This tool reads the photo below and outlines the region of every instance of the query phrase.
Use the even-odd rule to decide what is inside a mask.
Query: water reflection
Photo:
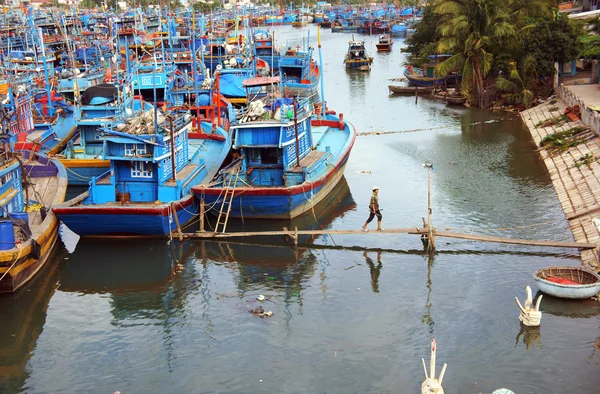
[[[16,392],[24,383],[29,376],[26,366],[32,354],[39,336],[45,323],[48,305],[56,289],[59,268],[59,264],[53,262],[45,267],[42,271],[38,273],[38,277],[43,279],[34,281],[15,294],[3,295],[0,300],[0,392]],[[56,259],[62,259],[67,253],[61,253]]]
[[[372,259],[368,256],[368,252],[364,251],[363,255],[365,259],[366,263],[369,267],[371,279],[371,283],[372,289],[374,293],[379,293],[379,278],[381,271],[382,267],[381,256],[381,251],[376,251],[377,257],[377,265],[375,265]]]
[[[421,320],[423,323],[429,326],[429,333],[433,338],[434,332],[434,321],[431,314],[432,303],[431,300],[432,285],[431,274],[432,268],[433,266],[435,253],[431,250],[427,255],[427,278],[426,287],[428,291],[425,306],[426,311]]]
[[[540,307],[540,309],[543,313],[547,313],[552,315],[573,318],[588,318],[600,315],[600,303],[592,299],[576,300],[563,299],[544,294]],[[542,294],[539,290],[536,294],[536,299]]]
[[[530,327],[520,324],[520,330],[517,335],[515,343],[515,348],[521,340],[525,345],[527,350],[529,350],[535,346],[539,348],[543,347],[542,346],[541,339],[541,334],[540,327]]]

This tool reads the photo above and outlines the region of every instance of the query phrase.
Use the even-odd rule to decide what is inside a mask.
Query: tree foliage
[[[537,63],[537,69],[540,75],[545,76],[551,76],[555,73],[554,62],[567,62],[577,58],[582,48],[579,38],[581,32],[581,28],[567,17],[559,13],[556,18],[537,18],[529,21],[535,27],[525,30],[522,39],[521,50],[516,57],[521,57],[528,53],[533,56]]]
[[[514,61],[509,66],[509,70],[508,77],[501,76],[497,78],[496,85],[500,90],[504,92],[503,97],[511,104],[522,104],[528,107],[534,98],[534,91],[536,75],[536,61],[531,55],[527,55],[518,66]]]
[[[484,80],[492,66],[493,58],[490,47],[496,45],[500,42],[509,42],[516,38],[516,26],[511,23],[511,15],[505,1],[501,0],[443,0],[435,7],[435,11],[443,20],[439,27],[441,37],[437,44],[439,53],[455,53],[452,57],[440,64],[437,69],[438,74],[443,76],[452,71],[461,70],[463,75],[462,84],[463,92],[472,96],[473,100],[478,106],[482,106],[482,101],[484,89]]]
[[[408,52],[413,53],[416,57],[423,56],[422,50],[429,45],[436,43],[441,38],[438,28],[438,23],[439,17],[433,11],[433,5],[427,5],[424,10],[423,15],[423,19],[416,25],[414,33],[406,39]]]

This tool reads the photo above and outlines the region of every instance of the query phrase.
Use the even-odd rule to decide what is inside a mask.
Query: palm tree
[[[492,66],[493,56],[490,50],[491,46],[504,45],[515,38],[517,28],[511,21],[511,13],[506,0],[441,0],[435,8],[435,12],[441,16],[442,20],[440,27],[441,38],[438,43],[438,52],[443,53],[451,50],[455,54],[439,65],[436,70],[439,76],[444,76],[453,71],[462,69],[462,91],[476,100],[471,100],[479,106],[483,106],[484,80]]]
[[[522,61],[519,66],[514,62],[509,65],[509,74],[507,78],[501,76],[497,78],[496,85],[501,91],[506,92],[503,97],[507,99],[510,104],[522,104],[528,107],[533,100],[534,94],[532,90],[532,86],[535,81],[536,73],[536,61],[531,55],[527,55]]]

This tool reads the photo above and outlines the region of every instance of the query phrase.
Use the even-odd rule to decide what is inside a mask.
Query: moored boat
[[[218,207],[211,212],[220,217],[219,223],[224,223],[220,216],[269,219],[290,219],[302,214],[324,199],[340,180],[356,137],[356,132],[353,126],[343,121],[343,116],[328,115],[323,119],[311,119],[311,102],[307,99],[297,101],[291,98],[279,98],[271,93],[258,100],[252,101],[247,112],[240,123],[231,127],[234,141],[233,152],[238,158],[221,170],[215,181],[207,185],[199,185],[192,188],[194,194],[207,205]],[[244,81],[249,91],[257,88],[266,89],[274,83],[264,78]],[[225,231],[224,227],[215,231]]]
[[[600,292],[600,275],[590,270],[580,267],[573,267],[568,266],[564,267],[549,267],[538,270],[533,276],[540,290],[545,293],[560,298],[583,299],[592,297]]]
[[[160,116],[159,120],[152,121],[154,111],[150,110],[124,124],[111,125],[103,130],[107,135],[104,139],[102,158],[110,160],[110,171],[92,179],[88,191],[54,208],[55,213],[67,227],[81,236],[92,235],[167,235],[179,225],[183,226],[198,214],[198,206],[190,192],[191,186],[211,180],[221,166],[230,149],[230,136],[222,129],[205,122],[201,123],[205,138],[188,141],[188,134],[192,126],[190,113],[186,111],[172,111],[168,117]]]
[[[379,36],[379,41],[376,45],[377,51],[380,52],[389,52],[392,50],[393,40],[391,35],[389,34],[383,34]]]
[[[388,90],[389,88],[390,93],[394,94],[405,95],[413,95],[421,93],[429,93],[434,90],[434,86],[428,87],[411,86],[403,85],[388,85]]]
[[[369,71],[373,60],[373,58],[368,56],[365,47],[365,41],[355,40],[353,39],[349,41],[349,47],[346,55],[344,61],[347,70],[350,69],[355,69],[363,71]]]
[[[5,152],[2,156],[0,168],[0,176],[3,181],[0,187],[2,214],[0,221],[0,293],[14,292],[33,278],[47,262],[51,255],[58,238],[59,219],[48,209],[64,201],[67,187],[67,176],[64,167],[56,160],[51,160],[43,156],[24,152],[25,157],[31,156],[32,160],[17,159],[9,152]],[[22,185],[23,170],[32,182],[24,187]]]
[[[428,57],[433,61],[420,68],[415,68],[408,66],[403,73],[408,80],[410,85],[419,86],[431,86],[454,85],[458,84],[462,79],[462,75],[455,72],[450,73],[445,76],[437,76],[436,71],[437,67],[441,60],[447,59],[451,55],[432,55]]]

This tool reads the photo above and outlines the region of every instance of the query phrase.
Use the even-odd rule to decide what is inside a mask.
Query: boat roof
[[[266,85],[277,84],[280,82],[280,78],[281,77],[278,76],[274,77],[258,77],[244,80],[241,84],[245,87],[263,86]]]

